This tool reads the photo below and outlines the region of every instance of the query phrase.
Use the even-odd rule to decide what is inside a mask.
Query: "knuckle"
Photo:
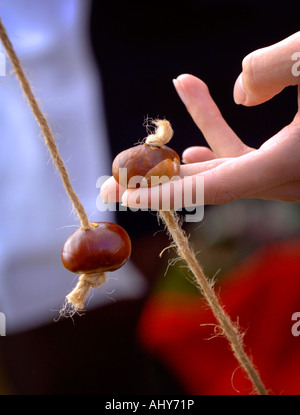
[[[207,195],[210,204],[215,205],[224,204],[232,202],[235,200],[239,199],[240,197],[239,193],[234,189],[234,186],[230,185],[226,182],[223,180],[218,180],[213,181],[215,184],[211,189],[207,189]]]
[[[212,204],[226,204],[234,201],[238,199],[239,197],[237,193],[231,190],[227,189],[218,189],[214,192],[213,199],[214,199],[214,203]]]

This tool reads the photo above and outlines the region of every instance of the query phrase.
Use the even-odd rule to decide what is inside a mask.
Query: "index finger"
[[[123,195],[127,189],[117,183],[113,176],[110,176],[102,185],[100,191],[100,195],[104,203],[110,203],[121,202]],[[182,165],[181,164],[180,170],[178,176],[182,178],[193,175],[198,174],[211,169],[228,160],[227,158],[218,159],[208,160],[204,162],[200,162]]]

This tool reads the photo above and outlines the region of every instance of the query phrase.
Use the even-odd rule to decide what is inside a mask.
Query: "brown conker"
[[[136,182],[132,181],[132,185],[129,180],[137,176],[143,177],[143,180],[139,183],[141,187],[150,187],[168,180],[177,175],[178,175],[180,168],[180,159],[176,151],[165,145],[159,147],[151,146],[145,143],[124,150],[115,157],[112,166],[112,172],[115,179],[119,184],[129,188],[136,188]],[[124,176],[120,177],[120,169],[126,169],[126,173]]]
[[[107,222],[91,223],[93,227],[89,229],[84,229],[80,228],[71,234],[64,244],[61,255],[63,264],[69,271],[81,274],[89,274],[114,271],[123,266],[127,261],[131,254],[131,242],[128,233],[118,224]]]

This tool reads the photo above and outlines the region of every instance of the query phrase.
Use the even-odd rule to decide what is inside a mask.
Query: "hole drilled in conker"
[[[114,223],[106,222],[93,223],[94,227],[90,229],[84,229],[80,228],[71,234],[64,244],[61,255],[63,264],[69,271],[81,274],[89,274],[114,271],[123,266],[131,256],[131,241],[129,235],[121,226]]]

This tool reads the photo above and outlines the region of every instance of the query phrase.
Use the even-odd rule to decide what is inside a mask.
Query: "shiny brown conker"
[[[117,224],[108,222],[91,223],[93,227],[89,229],[84,229],[80,228],[71,234],[64,244],[61,255],[63,264],[69,271],[81,274],[89,274],[114,271],[123,266],[127,261],[131,254],[131,241],[129,235],[122,227]]]
[[[145,143],[124,150],[115,157],[112,166],[112,172],[115,179],[119,184],[129,188],[135,188],[137,184],[133,181],[130,183],[131,178],[139,176],[145,178],[139,183],[141,187],[149,187],[163,182],[163,180],[159,180],[159,178],[166,178],[165,182],[178,174],[180,169],[180,159],[176,151],[165,145],[159,147],[151,146]],[[126,169],[126,174],[121,177],[120,174],[120,169]]]

